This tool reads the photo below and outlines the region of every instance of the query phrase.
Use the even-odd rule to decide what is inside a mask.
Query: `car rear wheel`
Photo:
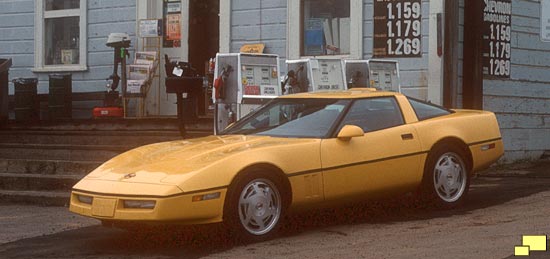
[[[255,172],[240,177],[230,189],[225,211],[226,215],[226,221],[237,236],[247,242],[261,241],[273,237],[276,233],[285,208],[283,196],[281,192],[281,184],[277,177],[274,177],[266,172]]]
[[[423,196],[425,196],[439,207],[454,207],[462,203],[468,191],[470,182],[468,169],[465,157],[464,151],[458,148],[446,145],[442,145],[431,152],[429,156],[425,170],[423,185]]]

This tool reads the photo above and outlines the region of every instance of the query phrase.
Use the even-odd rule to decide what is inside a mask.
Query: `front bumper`
[[[185,224],[201,224],[221,222],[223,214],[223,206],[227,190],[225,187],[218,189],[212,189],[202,192],[183,193],[180,195],[174,195],[162,197],[158,196],[149,196],[125,195],[101,193],[95,193],[79,190],[72,190],[70,201],[70,211],[85,216],[102,220],[118,221],[171,222],[175,222]],[[155,201],[155,208],[125,208],[124,201]],[[193,201],[193,197],[208,194],[219,193],[219,198],[199,201]],[[79,200],[78,195],[92,198],[91,203],[84,203]]]

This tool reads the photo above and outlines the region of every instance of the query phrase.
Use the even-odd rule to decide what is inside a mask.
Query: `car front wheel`
[[[280,187],[281,185],[278,179],[265,172],[248,174],[238,180],[230,191],[226,208],[226,216],[227,222],[237,235],[245,241],[261,241],[270,238],[277,232],[283,213],[284,206]]]

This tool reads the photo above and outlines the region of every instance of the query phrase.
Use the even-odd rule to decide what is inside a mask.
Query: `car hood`
[[[233,156],[245,152],[254,152],[265,147],[271,147],[281,145],[287,145],[291,143],[309,142],[313,140],[301,139],[278,138],[262,136],[228,135],[229,136],[213,136],[195,139],[166,142],[143,146],[124,153],[108,161],[89,174],[84,180],[118,181],[123,182],[157,184],[177,185],[185,180],[215,164],[222,163]]]

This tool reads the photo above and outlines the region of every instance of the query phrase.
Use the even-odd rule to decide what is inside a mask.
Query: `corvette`
[[[93,171],[74,186],[71,194],[70,211],[109,223],[132,222],[198,224],[225,222],[241,237],[252,240],[269,238],[275,234],[285,213],[290,210],[351,202],[409,192],[419,193],[443,207],[453,207],[462,203],[468,191],[470,180],[474,173],[496,162],[503,154],[503,143],[495,115],[489,111],[466,110],[450,110],[393,92],[383,92],[365,88],[334,92],[302,93],[277,98],[227,128],[217,136],[152,144],[131,150],[108,161]]]

